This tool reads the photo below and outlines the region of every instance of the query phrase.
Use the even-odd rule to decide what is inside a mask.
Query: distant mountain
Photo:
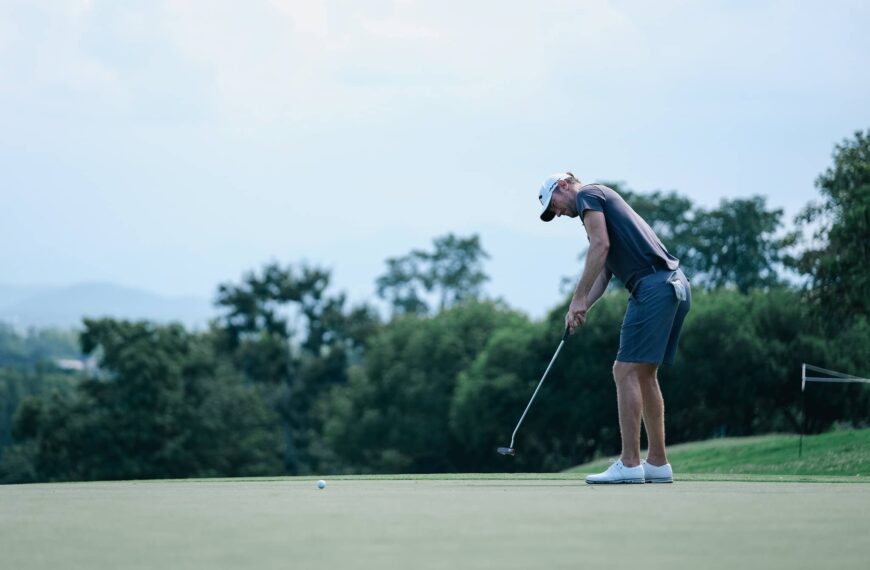
[[[143,290],[106,283],[90,283],[64,287],[40,287],[26,288],[0,285],[0,320],[8,322],[18,327],[81,327],[82,317],[110,317],[128,319],[145,319],[160,322],[180,322],[190,328],[203,328],[217,313],[208,300],[196,297],[165,297]]]
[[[0,309],[4,308],[11,305],[33,296],[39,294],[52,290],[52,287],[42,286],[16,286],[0,284]]]

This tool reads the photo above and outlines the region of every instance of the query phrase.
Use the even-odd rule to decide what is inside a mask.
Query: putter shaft
[[[569,335],[569,330],[566,326],[566,328],[561,341],[556,351],[535,390],[531,398],[517,424],[513,432],[509,448],[513,451],[515,438],[517,432],[524,419],[545,379]]]

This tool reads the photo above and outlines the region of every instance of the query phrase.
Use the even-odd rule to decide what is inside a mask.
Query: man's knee
[[[619,361],[615,361],[613,367],[613,378],[616,383],[622,383],[632,381],[639,381],[638,374],[638,370],[635,363],[628,363]]]
[[[656,375],[657,365],[644,363],[635,363],[615,361],[613,367],[613,377],[616,382],[636,381],[640,383],[647,382],[656,382]]]

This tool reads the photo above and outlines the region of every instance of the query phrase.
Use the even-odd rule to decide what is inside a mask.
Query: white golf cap
[[[541,221],[549,222],[554,218],[554,214],[548,210],[552,195],[558,184],[558,180],[563,180],[569,178],[571,174],[565,173],[557,173],[551,175],[545,179],[539,190],[539,200],[542,206],[540,217]]]

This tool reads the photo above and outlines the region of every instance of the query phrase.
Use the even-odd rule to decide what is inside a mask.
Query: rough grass
[[[870,429],[836,431],[804,438],[802,456],[798,457],[799,435],[772,435],[738,438],[726,438],[676,445],[668,448],[668,457],[677,474],[685,479],[696,479],[700,477],[682,477],[693,474],[703,474],[703,478],[740,478],[738,476],[752,476],[747,480],[764,480],[764,477],[787,480],[813,480],[804,476],[821,476],[825,480],[837,480],[843,477],[867,481],[870,476]],[[569,469],[568,473],[582,473],[599,471],[607,467],[613,458],[603,458]]]

